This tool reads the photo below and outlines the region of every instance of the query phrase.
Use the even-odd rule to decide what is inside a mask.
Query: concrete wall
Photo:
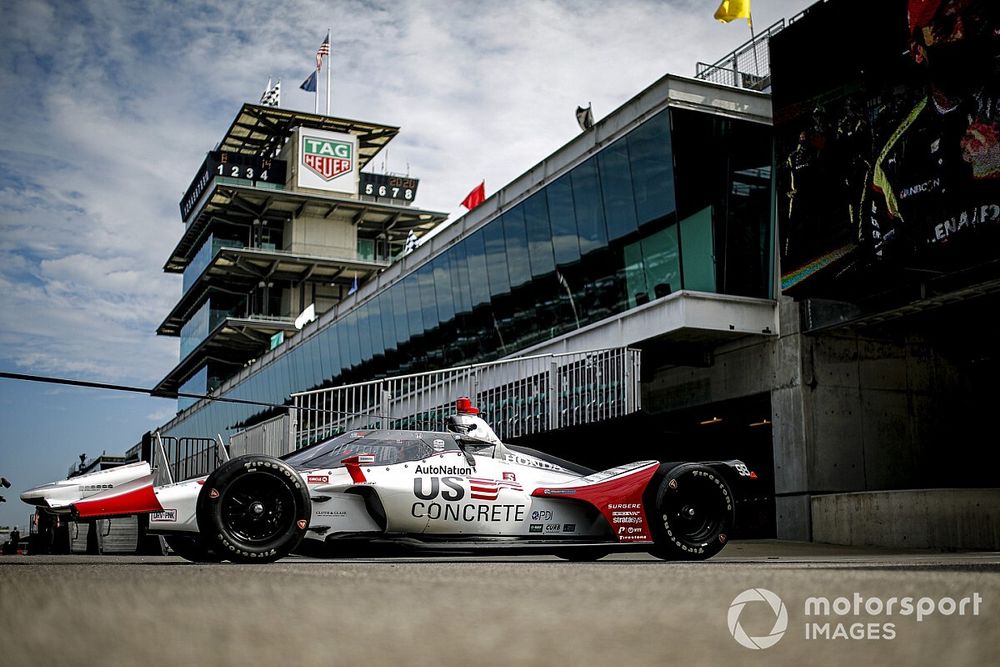
[[[850,545],[868,545],[904,548],[948,548],[1000,550],[1000,489],[927,489],[919,490],[866,492],[815,496],[811,499],[813,536],[814,541]]]
[[[960,401],[963,390],[959,368],[942,353],[941,346],[914,334],[872,329],[839,329],[832,332],[805,335],[800,332],[799,304],[785,297],[779,303],[779,337],[751,337],[716,348],[711,366],[663,368],[653,372],[651,381],[643,385],[643,406],[649,412],[667,412],[767,392],[771,398],[777,529],[778,538],[810,540],[812,533],[810,522],[812,495],[821,494],[962,484],[961,469],[942,461],[941,449],[953,430],[950,406]]]
[[[284,235],[284,250],[298,254],[331,257],[354,258],[357,253],[357,227],[347,222],[308,216],[300,216],[286,224]]]

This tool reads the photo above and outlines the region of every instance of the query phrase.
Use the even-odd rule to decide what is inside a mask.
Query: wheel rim
[[[708,477],[687,474],[682,476],[678,481],[677,487],[666,494],[662,508],[671,529],[677,537],[695,543],[703,543],[713,538],[722,531],[727,511],[726,501],[717,483]]]
[[[264,544],[285,533],[293,522],[295,501],[290,489],[283,480],[271,474],[260,472],[253,472],[237,478],[227,490],[221,500],[221,516],[223,524],[234,539],[247,545],[257,545]]]

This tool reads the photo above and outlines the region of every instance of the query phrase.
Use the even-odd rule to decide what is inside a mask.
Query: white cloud
[[[176,363],[177,339],[158,339],[153,332],[181,292],[179,277],[162,274],[161,266],[182,232],[176,205],[206,152],[214,147],[242,102],[257,100],[269,76],[283,79],[283,106],[311,110],[314,98],[296,88],[307,75],[327,26],[333,26],[333,115],[401,125],[402,133],[375,163],[422,179],[417,205],[461,215],[460,201],[483,177],[492,193],[577,134],[573,111],[589,101],[600,119],[666,72],[690,75],[697,60],[713,61],[749,37],[744,25],[718,25],[703,2],[517,2],[489,5],[455,2],[370,3],[314,0],[276,4],[262,0],[237,3],[109,3],[95,0],[73,4],[37,1],[9,5],[0,32],[0,95],[12,102],[0,110],[5,137],[0,157],[0,334],[4,363],[39,372],[95,376],[107,380],[154,383]],[[803,9],[808,0],[782,0],[759,8],[758,26]]]

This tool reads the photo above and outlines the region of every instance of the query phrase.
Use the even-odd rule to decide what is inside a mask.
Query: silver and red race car
[[[645,551],[664,559],[707,559],[723,549],[735,520],[734,489],[753,483],[757,476],[738,460],[685,463],[636,462],[597,472],[537,451],[502,443],[466,398],[460,399],[446,431],[362,430],[348,432],[279,458],[253,454],[228,460],[208,476],[159,486],[148,462],[141,462],[37,487],[22,494],[22,500],[50,512],[67,513],[79,520],[148,513],[151,532],[164,535],[169,546],[188,561],[272,562],[294,551],[331,557],[409,552],[494,554],[527,553],[553,554],[572,560],[593,560],[617,551]]]

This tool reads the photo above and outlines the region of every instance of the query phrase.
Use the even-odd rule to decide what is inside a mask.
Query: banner
[[[359,186],[357,144],[357,139],[354,135],[300,128],[298,132],[297,186],[326,191],[356,194]]]
[[[836,0],[815,5],[770,41],[776,147],[777,205],[783,289],[791,294],[862,302],[883,294],[985,266],[1000,257],[1000,38],[999,3],[990,0],[888,1]]]

